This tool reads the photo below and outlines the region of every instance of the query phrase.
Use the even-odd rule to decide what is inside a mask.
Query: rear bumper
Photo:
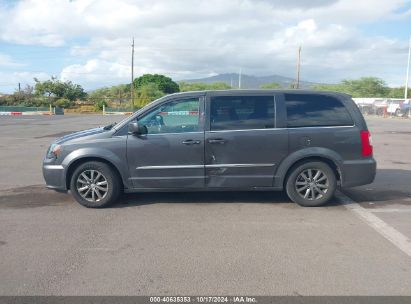
[[[364,185],[372,183],[374,181],[376,173],[376,161],[372,158],[368,158],[370,159],[359,160],[345,161],[341,167],[341,173],[342,177],[341,186],[344,187],[351,187]]]
[[[45,180],[47,188],[63,192],[67,191],[67,189],[65,179],[65,168],[61,165],[57,165],[43,164],[43,176]]]

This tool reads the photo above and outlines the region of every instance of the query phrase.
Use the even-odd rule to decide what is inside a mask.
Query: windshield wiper
[[[115,122],[113,123],[108,125],[103,128],[105,130],[109,130],[113,128],[113,126],[114,126],[118,123]]]

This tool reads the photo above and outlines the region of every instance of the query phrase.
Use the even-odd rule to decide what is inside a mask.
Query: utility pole
[[[410,65],[411,49],[411,37],[410,35],[409,42],[408,59],[407,63],[406,78],[404,94],[404,98],[406,101],[408,96],[408,92],[409,74]],[[408,106],[409,106],[408,115],[409,116],[411,116],[411,101],[409,101]]]
[[[299,89],[300,75],[300,71],[301,55],[301,47],[300,45],[298,49],[297,60],[297,71],[296,80],[296,84],[295,88],[298,89]]]
[[[19,81],[18,86],[18,91],[20,94],[21,90],[21,85]]]
[[[134,113],[134,83],[133,85],[134,77],[134,38],[133,36],[132,43],[132,49],[131,66],[131,99],[132,107]]]
[[[241,79],[242,69],[240,69],[239,74],[239,85],[238,86],[240,90],[241,88]]]

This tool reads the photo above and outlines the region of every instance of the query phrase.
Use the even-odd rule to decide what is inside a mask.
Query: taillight
[[[368,130],[366,131],[362,130],[364,131],[360,131],[361,140],[362,150],[362,155],[363,157],[367,157],[372,156],[373,152],[373,148],[371,142],[371,135],[369,131]]]

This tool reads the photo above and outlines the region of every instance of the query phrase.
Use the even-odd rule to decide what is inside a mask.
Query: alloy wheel
[[[329,188],[329,182],[328,178],[324,172],[318,169],[306,169],[300,173],[297,177],[295,183],[295,188],[297,193],[303,198],[309,200],[317,200],[322,198],[327,192]]]
[[[98,202],[105,198],[108,192],[108,183],[106,177],[100,172],[96,170],[85,170],[79,174],[76,183],[77,192],[86,200],[90,202]]]

